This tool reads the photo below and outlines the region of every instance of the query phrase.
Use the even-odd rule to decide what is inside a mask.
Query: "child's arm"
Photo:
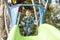
[[[24,27],[25,23],[25,17],[24,17],[21,22],[21,23]]]
[[[31,18],[34,25],[37,25],[37,21],[33,18],[35,17],[33,17]]]
[[[37,21],[33,18],[33,21],[34,25],[37,25]]]

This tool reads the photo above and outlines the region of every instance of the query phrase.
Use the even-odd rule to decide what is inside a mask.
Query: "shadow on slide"
[[[14,26],[10,32],[8,37],[7,40],[60,40],[60,30],[57,29],[53,26],[48,24],[44,24],[40,25],[40,27],[38,29],[38,35],[36,36],[21,36],[20,34],[19,27],[16,25]]]

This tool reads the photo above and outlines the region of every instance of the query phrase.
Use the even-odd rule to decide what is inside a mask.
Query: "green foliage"
[[[59,13],[60,9],[58,9],[58,4],[56,3],[55,5],[49,4],[47,5],[47,9],[44,15],[44,23],[47,23],[53,25],[57,27],[56,23],[57,24],[59,21],[60,23],[60,19],[58,22],[58,19],[54,20],[55,22],[52,21],[52,19],[51,15],[53,14],[53,16],[57,15]]]

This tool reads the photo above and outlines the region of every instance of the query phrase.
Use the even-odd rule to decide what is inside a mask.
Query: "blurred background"
[[[60,30],[60,0],[0,0],[0,40],[6,40],[7,37],[9,32],[11,19],[10,16],[9,12],[10,14],[9,7],[10,6],[12,6],[18,4],[34,4],[32,3],[41,5],[45,8],[44,17],[44,23],[50,24],[54,26],[58,29]],[[19,8],[19,14],[20,12],[24,13],[26,12],[24,12],[25,10],[26,9],[30,9],[33,13],[34,8],[32,7],[27,6],[27,7],[22,6],[20,7]],[[37,12],[35,13],[38,13],[38,10],[36,6],[35,8]]]

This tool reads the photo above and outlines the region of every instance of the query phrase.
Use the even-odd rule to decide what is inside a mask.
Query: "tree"
[[[4,16],[3,12],[4,4],[3,0],[0,0],[1,3],[0,8],[1,12],[0,10],[0,40],[2,40],[3,35],[4,31],[4,19],[3,14]]]
[[[6,38],[5,38],[7,35],[7,30],[6,27],[7,29],[6,24],[7,22],[7,27],[9,24],[9,19],[8,21],[9,18],[9,14],[7,13],[9,13],[7,9],[8,8],[6,2],[7,4],[7,0],[0,0],[1,3],[0,8],[1,8],[0,15],[0,40],[6,40]],[[5,19],[6,16],[4,14],[8,15],[7,19],[6,17]],[[5,21],[6,18],[6,22]]]
[[[57,3],[53,4],[54,3],[49,3],[48,2],[47,7],[45,14],[44,13],[45,19],[45,23],[51,24],[55,26],[54,24],[56,23],[53,23],[51,15],[53,15],[53,16],[57,14],[59,10],[58,8],[58,4]]]

